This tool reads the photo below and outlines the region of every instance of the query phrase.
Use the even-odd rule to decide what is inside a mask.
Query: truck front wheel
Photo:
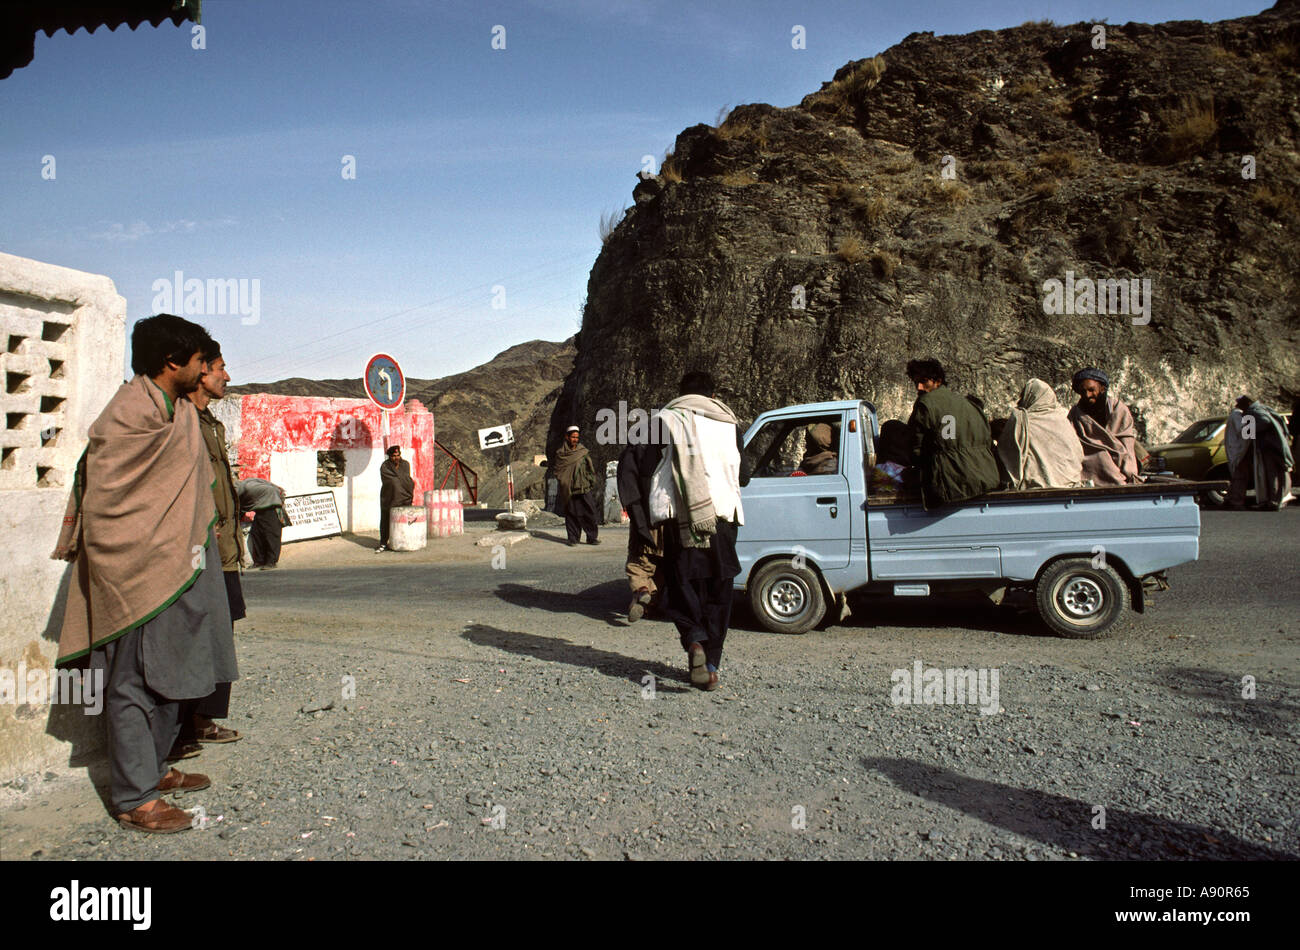
[[[791,560],[777,560],[764,565],[749,581],[748,590],[750,605],[759,622],[769,631],[781,633],[802,634],[816,626],[825,614],[826,606],[819,579],[815,572],[806,566],[796,566]]]
[[[1110,564],[1097,568],[1089,558],[1069,558],[1052,563],[1041,575],[1036,586],[1036,604],[1042,620],[1057,634],[1067,638],[1090,639],[1102,636],[1124,615],[1129,606],[1128,586]]]

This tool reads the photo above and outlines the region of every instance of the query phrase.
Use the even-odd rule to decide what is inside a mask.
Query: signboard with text
[[[286,496],[283,506],[291,524],[283,528],[282,541],[287,542],[332,536],[341,534],[341,523],[334,493],[329,490],[307,494]]]

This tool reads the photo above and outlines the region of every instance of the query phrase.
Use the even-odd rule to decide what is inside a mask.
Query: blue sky
[[[599,216],[626,207],[645,155],[659,159],[683,127],[715,122],[721,107],[748,102],[792,106],[849,60],[877,54],[915,30],[955,34],[1049,18],[1059,23],[1222,19],[1258,13],[1268,0],[933,3],[743,2],[673,3],[642,0],[494,3],[399,0],[204,0],[205,50],[192,49],[191,24],[37,37],[34,62],[0,82],[0,251],[110,276],[127,302],[128,325],[154,311],[156,282],[187,278],[259,281],[257,322],[232,314],[194,315],[221,343],[236,383],[306,377],[358,377],[371,353],[390,352],[411,377],[436,377],[467,369],[526,339],[565,339],[577,330],[590,268],[599,250]],[[807,49],[790,46],[795,24],[805,27]],[[505,50],[492,49],[493,27],[504,26]],[[355,156],[355,179],[343,178],[343,156]],[[41,175],[53,155],[54,179]]]

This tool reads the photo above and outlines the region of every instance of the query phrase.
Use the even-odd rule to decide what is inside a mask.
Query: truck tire
[[[763,626],[770,631],[779,633],[802,634],[815,627],[822,619],[827,609],[819,578],[813,570],[805,566],[797,566],[790,560],[777,560],[764,565],[750,580],[748,587],[749,602],[756,617]]]
[[[1130,594],[1122,577],[1109,565],[1098,568],[1088,558],[1069,558],[1052,563],[1042,574],[1037,582],[1035,595],[1038,611],[1047,626],[1060,636],[1078,639],[1092,639],[1104,636],[1124,615],[1130,606]]]

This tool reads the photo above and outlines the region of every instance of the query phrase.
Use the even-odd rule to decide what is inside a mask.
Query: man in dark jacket
[[[387,460],[380,466],[381,488],[380,500],[381,504],[380,543],[376,553],[386,550],[389,538],[390,522],[390,512],[393,507],[408,506],[413,503],[414,483],[408,461],[402,459],[400,446],[394,445],[387,448]]]
[[[912,433],[912,454],[920,475],[923,505],[928,509],[974,497],[997,488],[999,475],[988,423],[980,410],[970,399],[959,396],[946,386],[946,377],[942,366],[934,359],[908,361],[907,374],[916,386],[918,394],[909,422]]]

